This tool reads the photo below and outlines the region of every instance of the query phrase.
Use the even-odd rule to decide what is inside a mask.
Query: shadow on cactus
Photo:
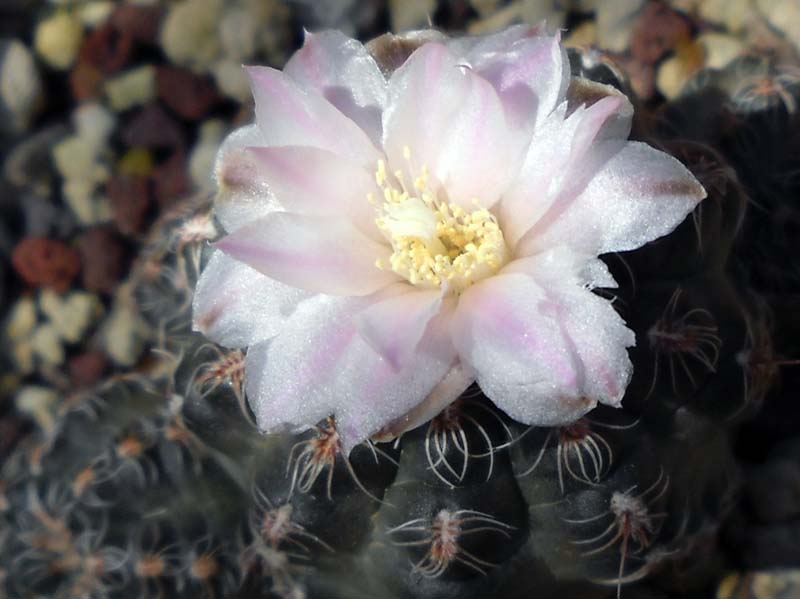
[[[522,26],[480,38],[448,38],[435,31],[379,38],[365,46],[336,32],[311,33],[283,71],[251,67],[257,123],[230,134],[217,157],[218,196],[191,199],[161,219],[129,283],[152,330],[153,354],[138,370],[64,401],[52,428],[32,438],[4,465],[0,489],[2,574],[10,596],[97,597],[592,597],[699,592],[719,575],[716,532],[735,499],[739,475],[729,447],[729,432],[763,403],[779,363],[772,352],[769,310],[730,262],[753,206],[717,140],[652,139],[687,163],[629,137],[634,109],[608,68],[603,83],[573,76],[558,35]]]

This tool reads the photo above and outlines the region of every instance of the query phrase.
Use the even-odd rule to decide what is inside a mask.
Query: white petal
[[[525,24],[521,24],[508,27],[497,32],[486,35],[460,36],[449,39],[444,42],[455,55],[471,64],[477,64],[490,58],[510,51],[514,44],[520,40],[545,35],[545,29],[544,24],[533,26]]]
[[[537,127],[518,177],[505,195],[498,209],[506,241],[513,247],[555,204],[565,201],[564,197],[573,197],[582,190],[590,179],[614,153],[623,147],[629,131],[633,108],[623,95],[605,97],[587,108],[580,107],[564,120],[566,104],[562,105],[545,119],[541,127]]]
[[[315,378],[320,376],[323,360],[327,359],[333,360],[333,356],[317,356],[316,372],[311,372],[310,365],[304,362],[293,362],[282,360],[280,355],[272,347],[277,344],[277,339],[273,339],[249,347],[246,355],[245,372],[245,389],[248,402],[255,416],[259,429],[266,433],[291,432],[300,432],[309,428],[332,413],[331,407],[327,398],[321,400],[313,394]],[[287,332],[287,339],[296,338],[300,333],[296,330],[291,330]],[[299,359],[308,357],[298,352],[294,352],[290,355]],[[325,362],[325,369],[332,368]],[[332,337],[326,341],[333,343]],[[308,333],[315,334],[316,330]]]
[[[452,324],[451,335],[461,360],[475,370],[480,387],[495,404],[515,419],[531,424],[546,425],[567,421],[575,415],[575,405],[590,404],[580,400],[583,387],[583,370],[569,339],[557,320],[557,307],[538,284],[529,275],[509,274],[494,277],[472,286],[461,295]]]
[[[439,312],[442,302],[442,293],[437,290],[420,290],[404,284],[398,286],[398,294],[375,303],[360,313],[356,319],[357,328],[366,341],[395,368],[399,370],[409,363],[431,319]]]
[[[375,265],[377,260],[389,261],[390,248],[371,239],[362,233],[348,219],[325,216],[313,216],[282,212],[275,212],[265,218],[238,230],[216,243],[217,247],[234,258],[251,266],[258,271],[285,284],[314,292],[336,295],[368,295],[400,279],[394,272],[380,269]]]
[[[444,138],[440,140],[438,155],[432,172],[436,178],[446,189],[449,200],[471,209],[476,198],[480,207],[489,208],[498,201],[516,174],[522,159],[522,145],[513,137],[497,94],[490,84],[467,68],[465,74],[469,82],[467,94],[461,101],[459,111],[449,124]]]
[[[260,172],[275,198],[286,211],[305,214],[328,215],[341,215],[349,217],[361,231],[380,240],[385,239],[375,224],[376,208],[366,199],[370,193],[376,198],[381,198],[381,193],[376,184],[374,173],[327,150],[304,146],[279,146],[274,147],[251,148],[250,152],[254,155]]]
[[[565,98],[570,79],[570,70],[565,48],[561,45],[560,32],[553,36],[522,37],[508,46],[495,51],[490,51],[479,46],[467,54],[466,59],[474,70],[492,83],[500,97],[513,126],[528,129],[532,125],[538,126]]]
[[[458,110],[460,101],[466,93],[467,82],[452,55],[440,43],[428,43],[416,50],[403,65],[393,73],[389,83],[389,93],[386,110],[383,115],[384,147],[393,170],[405,167],[404,149],[408,147],[413,153],[413,163],[419,171],[424,164],[431,170],[438,155],[439,145],[448,124]]]
[[[580,277],[586,287],[591,290],[596,288],[615,289],[618,285],[605,262],[598,258],[587,260],[580,272]]]
[[[534,278],[540,286],[548,290],[555,285],[564,286],[568,285],[593,289],[598,287],[607,288],[616,288],[617,284],[604,262],[593,256],[576,250],[570,246],[564,245],[546,249],[536,254],[512,261],[501,270],[501,274],[520,273],[526,274]]]
[[[320,301],[312,300],[303,304],[294,315],[282,334],[267,343],[256,346],[247,353],[246,386],[248,397],[260,427],[267,432],[284,428],[302,429],[331,414],[336,416],[339,431],[347,453],[354,446],[421,402],[448,371],[454,357],[445,326],[450,314],[443,313],[432,322],[410,364],[398,371],[369,346],[357,332],[353,318],[377,298],[326,298]]]
[[[243,347],[269,339],[280,332],[286,320],[294,311],[300,302],[311,297],[308,292],[282,284],[257,272],[250,267],[233,259],[220,251],[216,251],[204,269],[196,287],[193,300],[193,329],[201,332],[212,341],[228,347]]]
[[[259,146],[267,144],[260,128],[255,125],[249,125],[236,130],[226,138],[217,153],[215,168],[215,178],[218,188],[214,206],[215,214],[227,232],[231,232],[264,216],[281,208],[269,190],[269,186],[257,164],[246,149],[251,146]]]
[[[577,119],[564,120],[567,106],[564,102],[557,110],[547,117],[541,125],[537,127],[517,178],[505,193],[499,205],[495,209],[506,241],[512,249],[519,240],[547,210],[551,204],[550,187],[563,173],[563,169],[569,157],[570,142],[577,124]]]
[[[501,272],[505,273],[524,273],[537,283],[545,292],[554,309],[553,314],[579,361],[585,375],[580,395],[593,401],[618,406],[633,370],[626,349],[635,343],[634,334],[627,327],[610,302],[592,293],[588,287],[596,286],[599,280],[606,287],[616,284],[601,261],[588,258],[566,246],[561,246],[512,262]]]
[[[478,199],[482,207],[489,207],[497,201],[515,172],[518,158],[509,143],[510,133],[500,101],[491,85],[470,69],[458,64],[456,57],[440,44],[430,43],[415,51],[405,64],[393,74],[389,84],[389,99],[384,115],[384,146],[391,168],[410,170],[416,177],[426,165],[435,181],[445,188],[450,200],[472,209],[474,199]],[[406,147],[411,151],[410,169],[404,156]]]
[[[324,97],[341,112],[357,124],[368,134],[375,144],[379,144],[381,139],[381,114],[385,103],[387,82],[373,58],[360,42],[337,31],[325,31],[318,33],[305,32],[304,46],[294,54],[284,68],[284,72],[306,90],[312,89]]]
[[[249,67],[247,71],[250,77],[255,101],[256,123],[260,128],[266,144],[270,146],[289,145],[307,145],[322,148],[342,155],[364,166],[374,165],[379,157],[379,153],[365,132],[337,109],[327,100],[313,90],[305,90],[282,72],[269,67]]]
[[[628,142],[626,146],[612,157],[588,183],[583,191],[575,198],[563,198],[528,232],[517,248],[517,255],[526,255],[554,245],[569,244],[584,252],[595,255],[608,252],[631,250],[672,231],[694,208],[705,195],[705,191],[689,171],[677,160],[666,154],[639,142]]]
[[[447,373],[422,402],[405,414],[387,424],[373,436],[373,440],[380,442],[387,442],[427,422],[437,416],[448,406],[460,397],[476,380],[473,371],[457,361]]]
[[[547,291],[557,302],[562,325],[569,336],[582,363],[585,373],[583,396],[618,408],[630,379],[633,368],[626,348],[636,345],[634,333],[627,327],[610,302],[581,287],[561,285],[557,287],[552,287]]]

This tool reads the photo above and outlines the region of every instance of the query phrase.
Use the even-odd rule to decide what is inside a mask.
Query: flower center
[[[375,262],[378,268],[389,268],[415,285],[433,288],[440,287],[446,283],[453,292],[459,293],[474,283],[495,273],[507,262],[508,250],[495,216],[487,210],[479,208],[475,199],[476,210],[469,212],[459,205],[442,201],[428,187],[428,169],[422,166],[421,173],[410,186],[406,184],[402,170],[389,175],[385,162],[380,160],[376,174],[376,182],[384,194],[376,224],[393,246],[388,266],[382,259]],[[410,151],[405,147],[403,156],[410,161]],[[371,195],[368,200],[375,205],[379,202]]]

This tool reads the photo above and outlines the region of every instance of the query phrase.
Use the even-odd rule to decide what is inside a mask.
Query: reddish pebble
[[[157,104],[153,103],[146,106],[128,123],[123,128],[122,135],[124,143],[130,147],[163,148],[184,148],[184,139],[181,130],[173,118],[167,114],[165,110]]]
[[[638,98],[643,101],[649,101],[655,94],[656,90],[655,86],[656,76],[656,71],[654,66],[648,64],[644,64],[633,59],[628,59],[623,61],[623,65],[631,84],[633,90]]]
[[[161,208],[167,206],[188,193],[191,187],[191,183],[187,171],[187,162],[185,154],[179,151],[172,154],[169,159],[155,169],[153,176],[155,188],[155,198]]]
[[[125,235],[133,236],[141,232],[145,224],[150,206],[150,199],[149,182],[147,178],[141,176],[123,175],[116,175],[109,181],[107,189],[112,208],[114,219],[118,230]]]
[[[159,98],[178,115],[188,120],[198,120],[205,116],[218,101],[219,97],[213,84],[208,78],[201,77],[185,69],[168,66],[161,66],[157,72],[157,86]]]
[[[69,374],[72,385],[77,389],[90,387],[97,383],[104,374],[108,365],[108,360],[104,353],[100,351],[94,350],[72,357],[69,361]]]
[[[17,244],[12,255],[12,263],[17,273],[30,285],[37,287],[47,287],[59,293],[63,293],[69,290],[73,281],[80,271],[80,258],[77,252],[62,242],[45,238],[26,238]]]
[[[69,78],[73,96],[76,101],[80,102],[101,97],[104,77],[103,73],[96,67],[86,62],[79,62],[72,71]]]
[[[111,226],[99,226],[90,229],[80,236],[77,243],[83,266],[82,273],[82,283],[87,290],[100,293],[112,293],[120,280],[124,277],[128,270],[129,253],[122,238],[115,232]]]
[[[106,75],[114,73],[120,70],[128,64],[133,50],[133,43],[134,39],[131,34],[119,30],[107,23],[91,32],[85,40],[81,48],[78,59],[79,63],[86,63],[92,65]]]
[[[631,42],[631,54],[638,61],[644,64],[655,64],[668,52],[672,50],[681,42],[685,42],[691,38],[691,26],[687,19],[661,2],[650,2],[644,8],[635,26]]]
[[[156,44],[164,11],[160,6],[137,5],[130,3],[125,3],[117,6],[109,19],[109,23],[120,32],[124,32],[131,36],[136,42],[148,44]]]

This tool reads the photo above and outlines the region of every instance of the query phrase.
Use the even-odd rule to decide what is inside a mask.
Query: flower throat
[[[428,188],[429,172],[425,166],[411,186],[406,185],[402,169],[390,174],[384,161],[380,159],[375,176],[377,184],[384,194],[376,224],[392,245],[393,250],[388,265],[381,259],[375,263],[379,269],[389,268],[416,286],[435,288],[445,285],[455,293],[459,293],[474,283],[495,273],[507,262],[508,252],[502,232],[494,215],[486,209],[479,208],[477,199],[473,200],[477,209],[469,212],[459,205],[442,201]],[[403,152],[410,171],[410,151],[407,146]],[[371,193],[368,200],[377,206],[377,200]]]

